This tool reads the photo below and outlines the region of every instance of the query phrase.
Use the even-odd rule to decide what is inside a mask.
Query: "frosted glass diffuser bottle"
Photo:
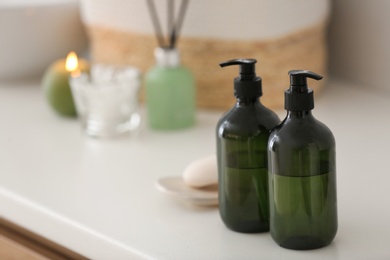
[[[179,51],[175,48],[157,48],[155,51],[156,65],[147,72],[146,77],[146,98],[149,122],[150,127],[154,129],[169,130],[185,128],[194,125],[195,121],[195,87],[193,75],[188,69],[180,65]]]

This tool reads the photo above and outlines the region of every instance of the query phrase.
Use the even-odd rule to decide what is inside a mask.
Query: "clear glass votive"
[[[113,137],[129,133],[134,132],[138,129],[140,122],[140,116],[138,112],[138,100],[140,85],[140,74],[139,70],[133,67],[127,67],[119,68],[112,66],[101,64],[97,64],[92,66],[90,74],[82,73],[77,76],[70,77],[70,84],[75,105],[83,128],[88,135],[95,137]]]

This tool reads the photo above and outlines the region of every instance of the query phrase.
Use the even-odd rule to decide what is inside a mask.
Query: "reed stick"
[[[156,8],[153,0],[147,0],[147,3],[156,36],[159,47],[175,48],[177,43],[186,12],[188,6],[189,0],[182,0],[180,4],[178,16],[175,21],[175,0],[167,0],[167,20],[168,42],[169,40],[168,46],[165,45],[164,40],[162,29]]]
[[[155,32],[157,40],[159,46],[162,47],[164,46],[164,42],[163,35],[159,20],[157,12],[153,0],[147,0],[147,2],[153,25]]]
[[[178,17],[176,21],[176,23],[172,31],[171,30],[170,48],[175,48],[176,45],[178,40],[181,28],[183,24],[184,19],[186,12],[188,6],[189,0],[182,0],[179,11]]]

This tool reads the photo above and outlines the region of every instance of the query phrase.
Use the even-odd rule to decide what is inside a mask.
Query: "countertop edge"
[[[16,224],[33,232],[39,233],[42,236],[91,259],[151,259],[151,257],[118,241],[113,239],[70,219],[63,216],[24,198],[0,186],[0,195],[1,217],[10,220]]]

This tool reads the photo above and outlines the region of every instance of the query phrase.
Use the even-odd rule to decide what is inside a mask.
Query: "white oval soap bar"
[[[205,187],[210,185],[214,185],[218,183],[218,177],[217,166],[216,155],[205,157],[194,161],[187,166],[183,173],[183,180],[186,185],[196,188],[200,188]]]

